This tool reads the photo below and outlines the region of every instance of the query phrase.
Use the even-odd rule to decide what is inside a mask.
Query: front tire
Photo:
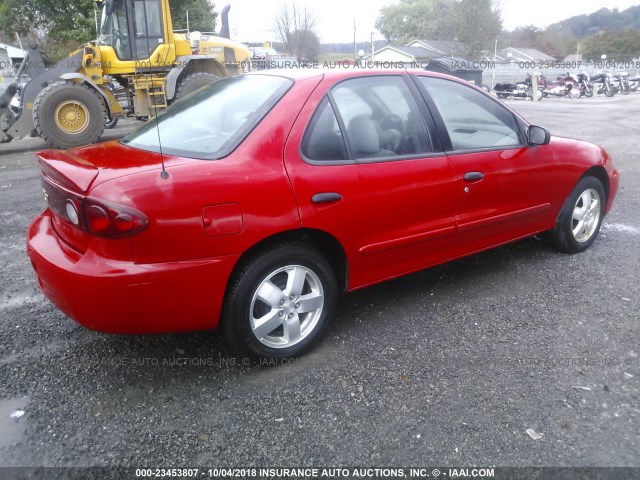
[[[39,93],[34,102],[33,109],[33,117],[35,128],[39,136],[54,148],[65,149],[82,146],[94,143],[99,140],[104,130],[104,121],[107,114],[103,101],[93,89],[83,84],[71,82],[57,82],[48,86]]]
[[[222,330],[228,344],[233,348],[256,358],[286,358],[297,357],[309,349],[320,337],[329,323],[337,300],[338,290],[335,274],[328,262],[317,250],[298,243],[287,243],[273,246],[259,253],[247,261],[231,279],[222,316]]]
[[[606,196],[601,182],[593,176],[586,176],[579,181],[566,201],[558,216],[555,227],[549,234],[552,245],[561,252],[576,253],[586,250],[594,241],[598,235],[605,212]]]
[[[616,92],[613,86],[608,84],[605,87],[604,92],[607,98],[608,97],[612,97],[614,96]]]

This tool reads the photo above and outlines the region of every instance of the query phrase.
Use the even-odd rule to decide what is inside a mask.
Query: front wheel
[[[573,99],[579,99],[582,95],[582,89],[576,86],[574,86],[569,92],[569,97]]]
[[[604,92],[607,97],[613,97],[615,94],[615,90],[613,86],[608,84],[605,87]]]
[[[576,253],[586,250],[593,242],[597,236],[605,213],[605,205],[606,199],[604,189],[600,181],[594,177],[589,176],[583,178],[579,181],[566,201],[556,220],[556,225],[553,230],[549,232],[549,237],[554,247],[561,251],[569,253]]]
[[[57,82],[48,86],[41,91],[36,98],[33,105],[33,121],[38,135],[50,145],[55,148],[64,149],[87,145],[96,142],[104,132],[106,111],[103,101],[93,89],[83,84],[71,82]]]
[[[594,97],[593,96],[593,89],[590,85],[586,85],[584,88],[584,95],[588,98]]]
[[[232,278],[228,291],[222,318],[222,327],[226,340],[231,347],[258,358],[289,358],[298,356],[310,348],[320,337],[328,325],[337,301],[338,289],[334,271],[324,257],[316,250],[299,243],[290,243],[273,246],[248,260]]]

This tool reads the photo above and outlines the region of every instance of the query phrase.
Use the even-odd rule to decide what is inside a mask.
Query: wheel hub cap
[[[250,308],[250,323],[252,331],[258,340],[264,345],[271,348],[280,349],[290,347],[300,342],[313,332],[322,314],[324,302],[324,294],[320,280],[314,272],[306,267],[298,265],[290,265],[279,269],[269,274],[258,286],[254,293]]]
[[[601,200],[597,191],[593,189],[588,189],[583,192],[577,200],[573,210],[572,223],[572,232],[574,237],[577,242],[582,243],[588,241],[596,232],[599,222],[600,216]]]
[[[84,131],[88,127],[90,117],[86,106],[80,102],[74,101],[69,101],[59,104],[54,113],[54,120],[57,127],[61,130],[68,134],[78,134]]]

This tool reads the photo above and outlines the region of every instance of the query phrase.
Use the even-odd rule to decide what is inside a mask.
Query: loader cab
[[[97,41],[98,45],[112,46],[119,61],[136,61],[149,59],[158,46],[167,42],[164,25],[169,21],[163,14],[163,0],[105,0],[101,2],[102,8],[102,16],[99,34]]]

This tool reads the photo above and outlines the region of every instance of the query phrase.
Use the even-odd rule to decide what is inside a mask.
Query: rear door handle
[[[484,174],[481,172],[474,171],[476,172],[468,172],[464,174],[464,180],[467,181],[472,182],[481,180],[484,178]]]
[[[312,203],[326,203],[331,202],[338,201],[342,199],[342,195],[336,192],[320,192],[322,193],[317,193],[312,196]]]

